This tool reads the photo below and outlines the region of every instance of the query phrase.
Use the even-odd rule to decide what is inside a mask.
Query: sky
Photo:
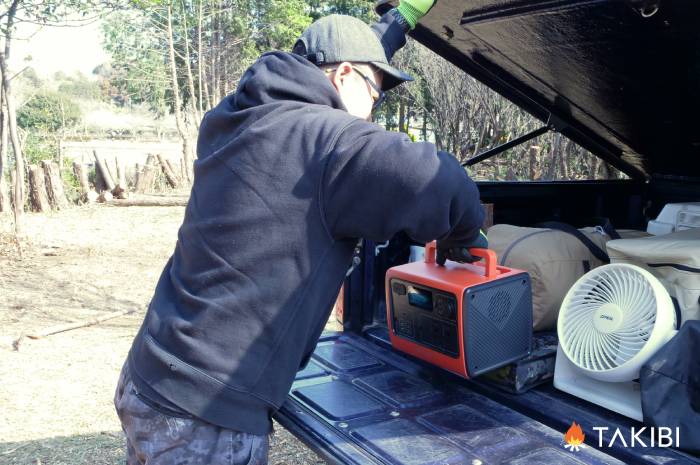
[[[10,66],[16,72],[28,65],[34,68],[39,76],[43,78],[51,77],[55,72],[62,71],[69,75],[79,71],[91,78],[93,69],[98,65],[108,61],[108,56],[101,45],[100,20],[87,25],[78,27],[41,27],[30,25],[20,25],[17,32],[10,58]],[[31,62],[24,61],[27,56],[31,56]]]

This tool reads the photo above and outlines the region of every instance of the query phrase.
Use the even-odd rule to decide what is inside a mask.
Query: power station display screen
[[[390,283],[392,300],[391,305],[392,326],[397,335],[433,349],[441,353],[457,358],[459,354],[459,345],[457,321],[457,302],[454,295],[441,291],[398,279],[392,279]]]

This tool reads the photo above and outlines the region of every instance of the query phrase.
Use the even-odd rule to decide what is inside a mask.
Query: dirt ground
[[[111,402],[120,368],[141,321],[159,275],[173,248],[184,211],[182,207],[120,207],[93,205],[47,214],[25,214],[25,238],[21,244],[21,258],[12,234],[12,217],[0,213],[0,463],[4,465],[71,464],[124,464],[124,438]],[[278,425],[271,445],[270,464],[323,464],[322,460]],[[59,324],[87,320],[115,311],[133,309],[137,312],[93,326],[74,330],[35,340],[23,337],[17,351],[12,346],[19,336]]]

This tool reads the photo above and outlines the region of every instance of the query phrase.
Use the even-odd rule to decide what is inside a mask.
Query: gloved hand
[[[397,9],[409,25],[411,29],[414,29],[419,20],[428,13],[428,12],[433,6],[436,0],[401,0]]]
[[[464,263],[471,263],[481,258],[473,256],[469,252],[469,248],[488,248],[488,241],[487,237],[483,231],[479,232],[475,239],[468,241],[453,241],[449,239],[442,240],[438,240],[436,246],[436,264],[444,266],[446,260]]]

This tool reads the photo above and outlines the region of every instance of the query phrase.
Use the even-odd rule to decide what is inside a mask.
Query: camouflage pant
[[[267,465],[268,446],[268,436],[259,436],[230,430],[213,425],[194,418],[185,418],[168,415],[148,405],[139,397],[125,364],[120,377],[115,396],[115,406],[127,439],[127,465]]]

